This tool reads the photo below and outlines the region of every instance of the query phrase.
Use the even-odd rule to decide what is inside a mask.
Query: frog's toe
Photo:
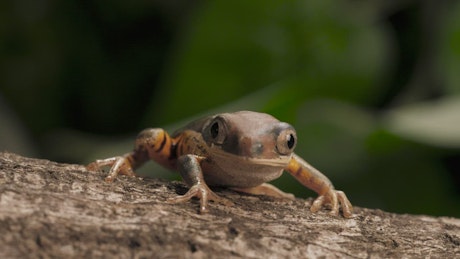
[[[86,164],[86,169],[90,171],[100,171],[103,167],[107,166],[111,167],[109,172],[105,179],[106,182],[113,182],[115,178],[119,175],[124,175],[134,177],[135,175],[133,168],[131,164],[130,159],[131,153],[123,156],[118,156],[100,160],[97,160],[87,165]]]
[[[209,200],[223,204],[229,206],[234,204],[229,200],[218,196],[211,190],[207,186],[199,185],[193,185],[186,194],[179,196],[167,199],[167,203],[180,203],[188,201],[194,197],[200,198],[200,213],[204,213],[208,212],[208,202]]]
[[[323,207],[327,207],[331,209],[329,213],[331,216],[338,216],[339,214],[340,206],[342,209],[342,213],[345,218],[350,218],[352,215],[352,206],[345,194],[341,191],[336,191],[334,190],[328,194],[318,196],[311,206],[310,211],[314,213],[318,211]]]
[[[352,216],[353,208],[351,203],[346,196],[344,192],[340,191],[336,191],[336,193],[337,197],[342,209],[343,216],[346,218],[351,218]]]
[[[100,169],[100,168],[97,162],[93,162],[85,166],[86,169],[90,171],[99,171]]]
[[[310,211],[313,213],[315,213],[321,209],[324,203],[325,197],[324,195],[320,195],[314,200],[310,208]]]
[[[199,197],[202,195],[198,194],[199,190],[194,186],[188,190],[188,192],[183,195],[178,196],[170,198],[167,199],[167,202],[170,203],[182,203],[187,201],[194,197]]]

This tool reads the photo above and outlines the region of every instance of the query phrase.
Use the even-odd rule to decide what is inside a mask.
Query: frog
[[[199,199],[199,213],[207,213],[209,201],[215,202],[228,206],[235,205],[228,199],[218,195],[209,187],[224,187],[239,192],[257,195],[264,195],[284,199],[295,199],[293,194],[287,193],[268,183],[280,177],[284,171],[288,172],[300,183],[318,194],[311,204],[310,211],[314,213],[325,207],[329,209],[329,215],[338,216],[341,210],[343,217],[348,218],[352,217],[353,208],[345,193],[335,189],[332,183],[326,176],[303,159],[294,152],[297,142],[297,135],[294,127],[287,123],[280,121],[271,115],[253,111],[238,111],[207,116],[192,122],[170,135],[163,128],[150,128],[142,130],[136,137],[133,150],[123,155],[96,160],[86,166],[88,170],[99,171],[104,167],[110,167],[105,181],[110,182],[114,181],[118,175],[136,176],[135,170],[151,159],[166,168],[178,171],[189,188],[185,194],[176,196],[167,200],[168,203],[183,203],[195,198]]]

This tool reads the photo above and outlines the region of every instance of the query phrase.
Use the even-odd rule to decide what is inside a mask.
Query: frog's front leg
[[[134,170],[150,159],[154,160],[166,167],[171,168],[174,166],[174,159],[170,159],[175,155],[172,153],[173,147],[177,141],[169,136],[167,132],[159,128],[152,129],[146,129],[139,133],[136,139],[134,149],[132,152],[123,155],[95,161],[86,166],[88,170],[98,170],[102,167],[107,166],[111,166],[109,173],[105,179],[107,182],[111,182],[120,174],[130,176],[135,176]]]
[[[189,155],[184,155],[178,158],[177,163],[177,167],[183,179],[190,187],[187,193],[183,195],[168,199],[168,202],[173,203],[178,203],[187,201],[194,197],[198,197],[200,200],[200,212],[205,213],[208,211],[207,206],[208,200],[210,200],[222,203],[226,205],[232,205],[232,202],[226,199],[220,197],[213,192],[207,185],[204,180],[203,173],[201,167],[201,163],[205,158],[200,156],[188,154]]]
[[[134,151],[123,155],[109,158],[105,159],[97,160],[87,165],[86,167],[88,170],[95,171],[100,170],[101,167],[108,166],[112,166],[104,181],[111,182],[116,178],[116,176],[120,174],[130,176],[135,176],[133,169],[135,164],[143,162],[139,161],[144,159],[136,159],[137,155]]]
[[[316,192],[319,195],[312,205],[310,209],[312,212],[316,212],[324,205],[330,206],[332,215],[338,215],[339,207],[341,204],[343,216],[349,219],[352,215],[352,206],[344,192],[335,190],[332,184],[328,178],[312,166],[298,156],[294,154],[293,155],[286,170],[294,176],[300,183]]]

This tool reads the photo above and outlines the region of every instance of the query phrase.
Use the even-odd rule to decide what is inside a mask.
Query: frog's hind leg
[[[292,200],[296,198],[293,194],[284,192],[276,187],[272,185],[267,183],[264,183],[260,185],[255,187],[243,188],[231,187],[230,189],[240,192],[242,192],[257,195],[264,195],[271,196],[277,198],[290,199]]]

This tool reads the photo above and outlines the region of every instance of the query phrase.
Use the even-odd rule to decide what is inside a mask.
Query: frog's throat
[[[293,154],[287,155],[281,155],[277,158],[268,158],[270,159],[262,158],[257,158],[247,157],[241,156],[226,152],[219,148],[211,147],[212,156],[216,159],[221,161],[226,160],[226,162],[235,164],[236,165],[242,163],[247,164],[276,167],[285,168],[288,164]]]

